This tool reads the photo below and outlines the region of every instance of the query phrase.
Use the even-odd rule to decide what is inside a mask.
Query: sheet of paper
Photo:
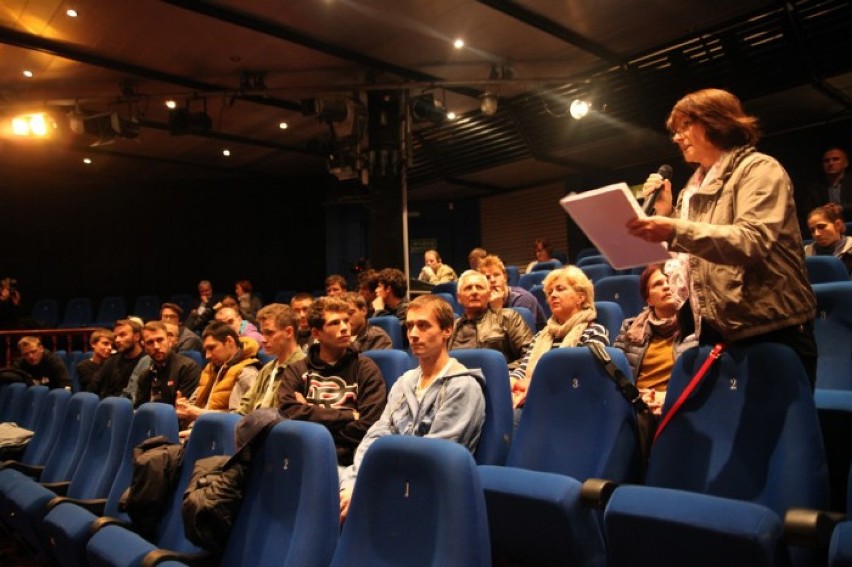
[[[561,205],[601,253],[615,269],[624,269],[662,262],[670,258],[664,243],[651,243],[631,235],[625,226],[630,220],[645,215],[626,183],[620,183],[581,193],[568,195],[560,200]]]

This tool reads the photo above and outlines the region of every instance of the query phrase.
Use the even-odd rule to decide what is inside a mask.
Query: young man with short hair
[[[142,325],[133,318],[117,320],[113,327],[115,352],[103,363],[100,370],[90,382],[87,389],[97,394],[102,398],[121,395],[133,374],[140,372],[141,368],[137,368],[144,354],[141,344],[141,333]]]
[[[473,452],[477,445],[485,418],[484,378],[480,370],[470,370],[448,355],[447,344],[453,325],[453,311],[451,306],[440,297],[431,294],[421,296],[412,301],[408,308],[406,326],[412,353],[418,358],[419,367],[403,374],[394,384],[388,397],[388,402],[379,420],[371,427],[358,447],[353,464],[340,473],[341,520],[346,516],[360,465],[371,444],[377,439],[389,435],[411,435],[444,439],[460,443]]]
[[[24,336],[17,343],[21,357],[12,363],[12,368],[20,371],[29,376],[31,385],[45,385],[52,389],[58,387],[69,389],[73,386],[65,363],[59,356],[50,351],[46,351],[39,338],[34,336]]]
[[[174,303],[167,302],[161,305],[160,314],[160,319],[165,322],[173,324],[178,326],[178,332],[176,336],[176,341],[175,350],[178,352],[192,351],[202,352],[202,346],[200,337],[194,332],[183,324],[183,319],[184,311],[180,306]]]
[[[188,400],[179,394],[176,402],[177,414],[183,423],[193,422],[203,413],[211,411],[227,412],[237,410],[245,393],[251,389],[261,364],[256,357],[260,346],[255,340],[247,337],[240,337],[233,328],[224,322],[213,321],[205,330],[202,336],[205,354],[209,362],[202,370],[198,386]]]
[[[377,365],[370,359],[360,354],[352,347],[349,326],[349,306],[343,299],[323,297],[312,304],[307,318],[316,343],[310,346],[307,357],[287,367],[278,391],[278,403],[282,417],[320,423],[328,428],[334,439],[337,450],[338,464],[344,466],[351,464],[355,449],[368,429],[380,417],[386,401],[385,382]]]
[[[387,349],[393,348],[392,340],[384,330],[367,322],[367,304],[363,296],[356,292],[347,292],[342,298],[347,301],[349,306],[350,328],[353,348],[360,353],[368,350]]]
[[[158,402],[174,405],[179,395],[192,395],[198,385],[201,369],[192,359],[174,352],[167,335],[166,324],[160,321],[151,321],[142,328],[142,336],[144,348],[151,361],[147,371],[141,375],[138,381],[133,401],[136,408],[147,402]]]
[[[273,303],[258,310],[257,317],[263,338],[263,346],[267,354],[274,355],[275,359],[267,363],[260,371],[251,388],[243,396],[239,407],[235,412],[241,415],[247,415],[256,410],[277,407],[277,394],[279,385],[284,375],[284,370],[292,364],[305,358],[305,354],[299,348],[295,335],[297,320],[291,308],[286,305]]]
[[[294,315],[297,319],[298,325],[296,329],[296,337],[297,343],[302,351],[306,353],[309,346],[313,343],[313,339],[308,321],[308,312],[314,299],[310,294],[302,292],[296,294],[291,298],[290,305]]]
[[[348,285],[346,279],[342,276],[338,274],[332,274],[326,278],[324,283],[325,285],[326,295],[330,297],[335,297],[344,295],[347,291]]]
[[[102,364],[112,353],[114,337],[114,333],[108,329],[97,329],[89,336],[89,344],[92,350],[92,357],[81,361],[76,364],[76,371],[79,378],[81,390],[86,391],[89,384],[100,369]]]

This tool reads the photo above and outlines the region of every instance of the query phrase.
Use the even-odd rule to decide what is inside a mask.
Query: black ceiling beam
[[[443,78],[390,63],[341,46],[317,39],[299,31],[245,12],[196,0],[160,0],[166,3],[190,11],[308,48],[315,51],[329,55],[367,67],[394,74],[398,76],[420,82],[442,81]],[[482,94],[482,90],[466,87],[446,88],[456,93],[475,98]]]
[[[505,0],[479,0],[477,1],[511,17],[585,51],[612,65],[621,66],[626,62],[620,55],[604,46],[589,39],[536,12],[512,2]]]
[[[196,91],[205,92],[231,92],[237,90],[231,87],[195,80],[182,76],[144,67],[127,62],[103,56],[72,44],[37,36],[0,26],[0,43],[34,51],[37,51],[86,64],[161,82],[172,84]],[[295,111],[301,111],[300,103],[272,97],[253,95],[241,95],[235,92],[235,98],[259,104]]]
[[[292,153],[298,153],[315,157],[324,155],[324,153],[319,151],[313,151],[307,148],[291,145],[287,145],[269,141],[256,139],[222,132],[211,131],[204,133],[197,133],[185,134],[252,146],[284,151]],[[170,131],[168,124],[139,118],[138,121],[139,125],[145,128],[155,129],[163,131]]]

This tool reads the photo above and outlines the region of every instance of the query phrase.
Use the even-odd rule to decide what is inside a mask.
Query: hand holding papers
[[[664,244],[659,242],[648,242],[630,234],[626,226],[630,220],[646,216],[624,182],[578,194],[568,195],[560,200],[560,204],[573,219],[594,245],[615,269],[623,269],[666,261],[670,256]]]

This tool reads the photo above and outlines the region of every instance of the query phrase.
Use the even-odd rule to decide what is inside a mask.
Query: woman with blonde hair
[[[596,341],[607,347],[609,343],[608,334],[604,326],[596,322],[596,310],[594,304],[594,291],[593,284],[583,272],[575,266],[567,266],[551,271],[544,280],[543,284],[548,304],[552,314],[544,329],[536,334],[518,366],[510,374],[514,407],[519,408],[523,406],[535,367],[543,354],[555,348],[560,348],[581,346],[591,341]]]

